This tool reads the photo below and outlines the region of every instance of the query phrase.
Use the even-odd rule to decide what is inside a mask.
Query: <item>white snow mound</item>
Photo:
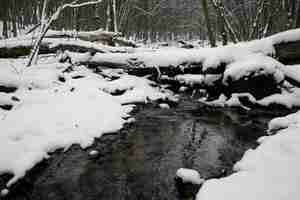
[[[200,174],[196,170],[184,168],[181,168],[177,170],[176,175],[176,176],[181,178],[182,179],[184,183],[189,183],[198,184],[198,185],[203,183],[204,181],[205,180],[201,178]]]

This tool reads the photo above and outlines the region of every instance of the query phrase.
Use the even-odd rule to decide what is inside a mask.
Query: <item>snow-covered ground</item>
[[[70,65],[56,62],[54,58],[41,59],[39,64],[28,68],[24,68],[26,59],[11,60],[7,59],[0,59],[0,86],[18,88],[14,93],[0,93],[0,105],[13,105],[12,111],[0,110],[0,174],[9,173],[15,175],[7,184],[8,188],[24,175],[40,161],[49,157],[49,153],[59,149],[67,149],[73,144],[78,144],[83,148],[90,146],[95,138],[99,137],[104,133],[117,131],[122,128],[124,123],[134,121],[129,115],[134,103],[161,99],[176,100],[173,93],[158,86],[145,78],[141,78],[114,71],[105,71],[106,75],[113,74],[120,78],[114,81],[94,73],[82,66],[76,66],[72,72],[64,72]],[[221,77],[224,85],[228,84],[229,80],[233,81],[250,74],[259,75],[264,74],[271,75],[278,84],[282,83],[282,92],[258,100],[248,93],[234,94],[228,99],[225,95],[221,95],[219,99],[209,103],[215,106],[240,106],[239,96],[248,97],[249,101],[253,103],[266,106],[275,103],[285,105],[289,108],[299,107],[300,89],[283,82],[286,76],[296,80],[300,80],[299,66],[284,66],[272,58],[267,56],[274,53],[274,45],[280,42],[288,42],[300,39],[300,28],[282,33],[260,40],[236,44],[224,47],[187,50],[176,48],[165,48],[161,50],[135,50],[130,53],[113,53],[97,54],[92,57],[88,54],[72,54],[74,62],[86,59],[97,62],[113,62],[126,65],[130,62],[136,62],[143,61],[143,66],[178,66],[186,62],[202,64],[204,72],[213,71],[223,63],[227,64],[225,71],[221,76],[217,74],[208,76],[187,74],[177,76],[176,79],[189,85],[204,83],[208,85]],[[226,178],[207,180],[197,195],[197,200],[247,199],[276,200],[296,200],[300,195],[298,188],[300,184],[300,174],[297,170],[300,166],[300,112],[281,118],[275,119],[269,123],[269,132],[277,134],[258,139],[260,144],[257,149],[247,151],[242,159],[235,166],[236,173]],[[0,47],[10,47],[21,44],[32,45],[29,39],[19,40],[12,39],[0,41]],[[190,179],[199,175],[191,171],[181,170],[178,175]],[[55,46],[71,40],[58,41],[54,39],[46,39]],[[94,48],[107,49],[102,45]],[[81,45],[92,45],[81,41]],[[5,188],[1,193],[8,193]]]
[[[100,75],[95,74],[84,67],[80,66],[75,67],[73,71],[68,73],[63,71],[69,67],[67,64],[58,63],[52,58],[47,59],[41,59],[41,63],[24,69],[25,60],[21,59],[17,60],[0,60],[0,86],[13,87],[19,88],[16,92],[10,93],[0,93],[0,105],[13,105],[13,109],[8,111],[0,109],[0,129],[2,130],[0,136],[0,174],[6,173],[10,173],[14,175],[12,179],[7,183],[8,187],[24,176],[26,172],[36,165],[40,161],[49,157],[48,153],[61,149],[67,150],[73,144],[79,144],[82,148],[86,148],[93,143],[95,137],[99,137],[104,133],[113,132],[119,130],[127,120],[135,102],[145,102],[160,99],[172,98],[173,94],[156,86],[152,82],[147,79],[124,75],[119,80],[111,81],[106,79]],[[124,91],[124,94],[114,96],[111,94],[116,90]],[[133,120],[129,118],[129,123]]]
[[[300,162],[300,112],[280,118],[276,118],[269,123],[269,133],[277,133],[274,135],[266,136],[259,139],[260,145],[254,150],[251,149],[246,152],[241,160],[237,163],[236,163],[234,168],[236,172],[228,177],[219,179],[212,179],[205,182],[197,195],[197,200],[241,200],[239,199],[248,200],[295,200],[299,199],[300,173],[299,174]]]

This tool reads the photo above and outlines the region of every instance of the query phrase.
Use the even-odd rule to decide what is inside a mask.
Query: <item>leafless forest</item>
[[[66,8],[59,18],[52,24],[51,29],[64,30],[75,30],[80,31],[95,30],[101,28],[109,31],[122,32],[126,37],[145,42],[167,41],[172,40],[209,39],[213,47],[216,40],[223,41],[224,45],[228,41],[237,42],[260,38],[282,31],[300,26],[300,0],[104,0],[99,4],[75,8]],[[42,16],[43,0],[1,0],[0,15],[0,37],[5,38],[16,36],[26,31],[40,23]],[[62,5],[72,2],[71,0],[49,0],[47,7],[47,15],[50,16]],[[75,1],[81,3],[86,1]]]

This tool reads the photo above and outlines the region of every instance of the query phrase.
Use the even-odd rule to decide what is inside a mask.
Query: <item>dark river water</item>
[[[173,200],[180,199],[176,188],[174,179],[177,169],[183,167],[195,169],[205,178],[222,177],[230,174],[233,164],[239,160],[247,149],[256,147],[256,139],[265,134],[268,121],[277,115],[266,111],[251,111],[247,112],[240,109],[218,109],[208,108],[186,97],[176,108],[168,109],[161,109],[152,105],[139,106],[133,115],[136,119],[135,123],[126,126],[123,130],[113,134],[107,134],[96,140],[94,145],[90,149],[82,150],[77,146],[72,146],[65,154],[59,151],[53,154],[51,158],[40,163],[12,188],[6,199],[21,200],[141,200]],[[90,150],[97,150],[101,153],[97,156],[92,158],[88,155]],[[8,176],[1,176],[0,183],[4,183]]]

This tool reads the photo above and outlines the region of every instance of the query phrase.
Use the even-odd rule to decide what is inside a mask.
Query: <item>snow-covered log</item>
[[[120,37],[114,37],[112,41],[120,46],[124,46],[136,48],[137,46],[137,45],[134,41],[125,39],[126,38]]]
[[[40,46],[42,42],[42,41],[47,33],[48,29],[49,30],[52,23],[57,20],[61,13],[61,12],[67,8],[77,8],[89,5],[92,5],[97,4],[102,2],[102,0],[85,2],[83,3],[78,3],[78,1],[76,0],[70,3],[65,4],[59,7],[53,15],[48,19],[47,20],[46,13],[46,9],[48,0],[44,0],[44,4],[43,8],[41,24],[41,30],[37,40],[36,40],[31,52],[28,63],[27,62],[27,67],[31,66],[33,62],[37,62],[38,55]]]
[[[58,50],[66,50],[70,51],[83,53],[87,52],[110,53],[117,53],[115,52],[124,53],[129,51],[133,48],[129,47],[113,47],[106,45],[85,41],[79,39],[57,38],[44,38],[40,46],[39,54],[45,54],[54,53]],[[5,40],[0,41],[0,58],[14,58],[22,56],[26,56],[30,54],[30,50],[32,49],[34,44],[32,40],[26,37],[27,38],[17,38]]]
[[[279,43],[274,45],[276,52],[276,56],[280,62],[284,63],[285,64],[299,64],[300,62],[300,40],[296,41]]]

